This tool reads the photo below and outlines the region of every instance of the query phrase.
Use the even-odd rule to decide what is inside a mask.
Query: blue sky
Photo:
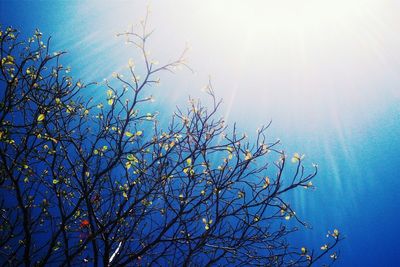
[[[205,97],[201,90],[210,77],[217,94],[224,99],[222,111],[230,123],[236,121],[243,132],[254,133],[257,127],[272,120],[270,139],[282,139],[282,148],[290,154],[296,152],[305,153],[309,163],[318,163],[320,172],[314,183],[317,187],[317,191],[301,191],[292,196],[293,205],[300,215],[313,225],[313,230],[305,232],[303,238],[319,247],[327,230],[337,227],[347,236],[341,247],[341,259],[336,266],[397,266],[398,242],[400,236],[397,226],[399,222],[400,150],[400,32],[399,2],[385,0],[287,1],[201,1],[165,0],[151,2],[150,23],[155,32],[149,43],[153,56],[161,61],[176,58],[188,43],[191,48],[187,59],[194,72],[182,70],[173,75],[162,76],[162,84],[154,93],[156,100],[155,104],[162,114],[171,114],[176,105],[184,106],[188,96]],[[138,22],[146,11],[147,1],[2,1],[0,3],[0,22],[4,26],[13,25],[28,35],[37,27],[47,36],[52,36],[52,49],[69,51],[64,61],[73,68],[73,77],[88,81],[100,81],[126,65],[129,58],[136,57],[124,44],[124,39],[114,37],[115,33],[124,31],[129,24]]]

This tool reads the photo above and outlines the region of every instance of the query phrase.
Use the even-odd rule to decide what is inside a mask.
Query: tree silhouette
[[[142,54],[139,71],[130,59],[128,66],[129,78],[114,73],[114,79],[98,86],[74,80],[68,76],[69,69],[62,66],[59,59],[65,52],[49,53],[49,39],[45,41],[38,30],[26,41],[12,28],[0,29],[1,42],[0,163],[1,216],[0,221],[0,257],[2,265],[42,266],[47,265],[74,266],[86,263],[94,266],[153,265],[184,266],[239,265],[311,265],[322,257],[335,260],[338,254],[331,251],[342,238],[337,230],[328,233],[330,242],[315,250],[289,242],[291,234],[304,224],[285,200],[285,195],[296,188],[313,188],[311,181],[317,173],[317,166],[308,174],[301,155],[295,154],[288,163],[286,154],[277,148],[280,141],[269,142],[265,135],[268,125],[258,130],[255,140],[251,142],[234,127],[229,128],[216,113],[220,104],[210,84],[206,90],[213,103],[208,107],[193,98],[186,110],[177,110],[166,127],[161,127],[156,112],[144,112],[152,98],[146,96],[146,88],[159,82],[156,74],[185,65],[184,54],[177,60],[161,66],[151,61],[146,51],[146,42],[149,36],[144,20],[140,32],[131,31],[121,34]],[[104,104],[84,94],[91,87],[104,88]]]

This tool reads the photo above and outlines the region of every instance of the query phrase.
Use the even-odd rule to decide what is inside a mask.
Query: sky
[[[319,164],[319,173],[314,182],[318,190],[299,191],[293,197],[293,206],[299,215],[313,225],[313,229],[302,234],[303,239],[319,248],[327,231],[337,227],[346,237],[340,248],[340,259],[335,266],[396,266],[399,251],[400,189],[400,47],[400,2],[393,0],[301,0],[264,1],[258,0],[239,1],[235,0],[184,0],[68,1],[14,1],[0,0],[0,23],[4,26],[12,25],[28,35],[38,28],[47,36],[51,36],[53,51],[64,50],[68,52],[64,60],[72,68],[72,76],[88,81],[100,81],[127,65],[128,59],[136,56],[124,43],[124,39],[114,36],[141,20],[146,13],[146,7],[150,3],[149,27],[155,30],[149,44],[152,56],[161,62],[177,58],[186,46],[191,48],[186,55],[192,71],[185,69],[161,77],[161,86],[154,91],[156,101],[154,105],[160,110],[161,119],[167,119],[177,105],[184,106],[189,96],[207,99],[201,89],[211,80],[217,96],[223,99],[222,113],[229,123],[237,122],[238,127],[251,135],[259,126],[273,120],[268,134],[271,140],[280,139],[284,150],[290,154],[296,152],[305,154],[310,166],[312,162]]]

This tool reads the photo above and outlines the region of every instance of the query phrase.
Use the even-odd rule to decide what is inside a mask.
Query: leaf
[[[127,158],[129,161],[138,162],[138,159],[134,156],[131,154],[127,155]]]
[[[268,187],[270,184],[270,180],[268,176],[267,177],[266,175],[265,180],[264,188]]]
[[[294,163],[295,163],[299,161],[300,157],[298,153],[294,153],[294,154],[291,160],[293,164]]]
[[[55,179],[53,179],[53,184],[58,184],[59,182],[59,180]]]
[[[40,122],[44,120],[45,118],[45,114],[40,114],[37,119],[38,122]]]
[[[141,136],[143,132],[141,131],[137,131],[136,134],[137,136]]]
[[[339,236],[339,230],[335,229],[334,230],[332,235],[334,238],[338,238]]]
[[[113,94],[113,92],[110,88],[108,91],[107,89],[107,94],[108,98],[111,98]]]
[[[123,193],[123,197],[126,199],[128,199],[128,196],[126,192],[124,191]]]
[[[245,158],[245,160],[250,160],[252,157],[252,155],[250,151],[246,151]]]
[[[13,65],[14,63],[14,58],[12,56],[8,55],[8,56],[2,59],[2,64],[6,64]]]
[[[88,227],[89,227],[89,223],[90,224],[88,220],[86,219],[84,220],[82,220],[80,226],[81,228]]]
[[[298,162],[303,159],[305,155],[300,156],[299,153],[294,153],[294,154],[291,160],[293,164],[294,163]]]
[[[132,163],[129,161],[128,160],[125,164],[125,167],[128,171],[131,167]]]
[[[190,158],[189,157],[186,161],[187,165],[189,165],[189,167],[192,163],[192,159]]]
[[[108,105],[112,105],[114,102],[115,101],[111,98],[109,99],[108,100]]]
[[[124,133],[126,134],[125,135],[128,137],[132,137],[134,135],[130,132],[128,131]]]
[[[134,67],[134,61],[131,59],[129,59],[128,64],[129,67],[132,68]]]

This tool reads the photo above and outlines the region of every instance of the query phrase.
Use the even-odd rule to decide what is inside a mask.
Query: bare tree
[[[295,154],[289,163],[284,152],[278,149],[279,141],[269,142],[265,135],[268,125],[258,130],[255,140],[251,142],[233,126],[229,128],[217,114],[220,103],[209,85],[206,90],[213,104],[207,107],[198,100],[191,99],[188,108],[177,110],[166,127],[161,127],[154,113],[143,112],[151,98],[145,95],[147,88],[159,82],[157,74],[164,71],[173,71],[175,67],[185,65],[184,54],[177,60],[160,66],[151,60],[146,52],[147,33],[146,20],[141,23],[141,31],[128,31],[122,35],[142,54],[140,71],[129,61],[128,78],[116,73],[113,80],[98,86],[77,81],[68,76],[69,69],[61,66],[60,59],[64,52],[49,53],[49,39],[45,42],[39,30],[25,42],[14,28],[0,30],[1,41],[0,164],[1,215],[0,222],[0,258],[3,266],[13,265],[38,266],[51,265],[74,266],[86,263],[96,266],[152,265],[156,266],[267,265],[311,265],[322,257],[335,260],[338,254],[331,251],[342,238],[337,230],[329,233],[329,242],[316,250],[289,242],[291,234],[304,224],[285,199],[286,194],[298,188],[313,188],[311,181],[317,173],[316,166],[309,174],[303,164],[302,156]],[[85,96],[84,91],[94,87],[98,91],[104,88],[105,104]]]

